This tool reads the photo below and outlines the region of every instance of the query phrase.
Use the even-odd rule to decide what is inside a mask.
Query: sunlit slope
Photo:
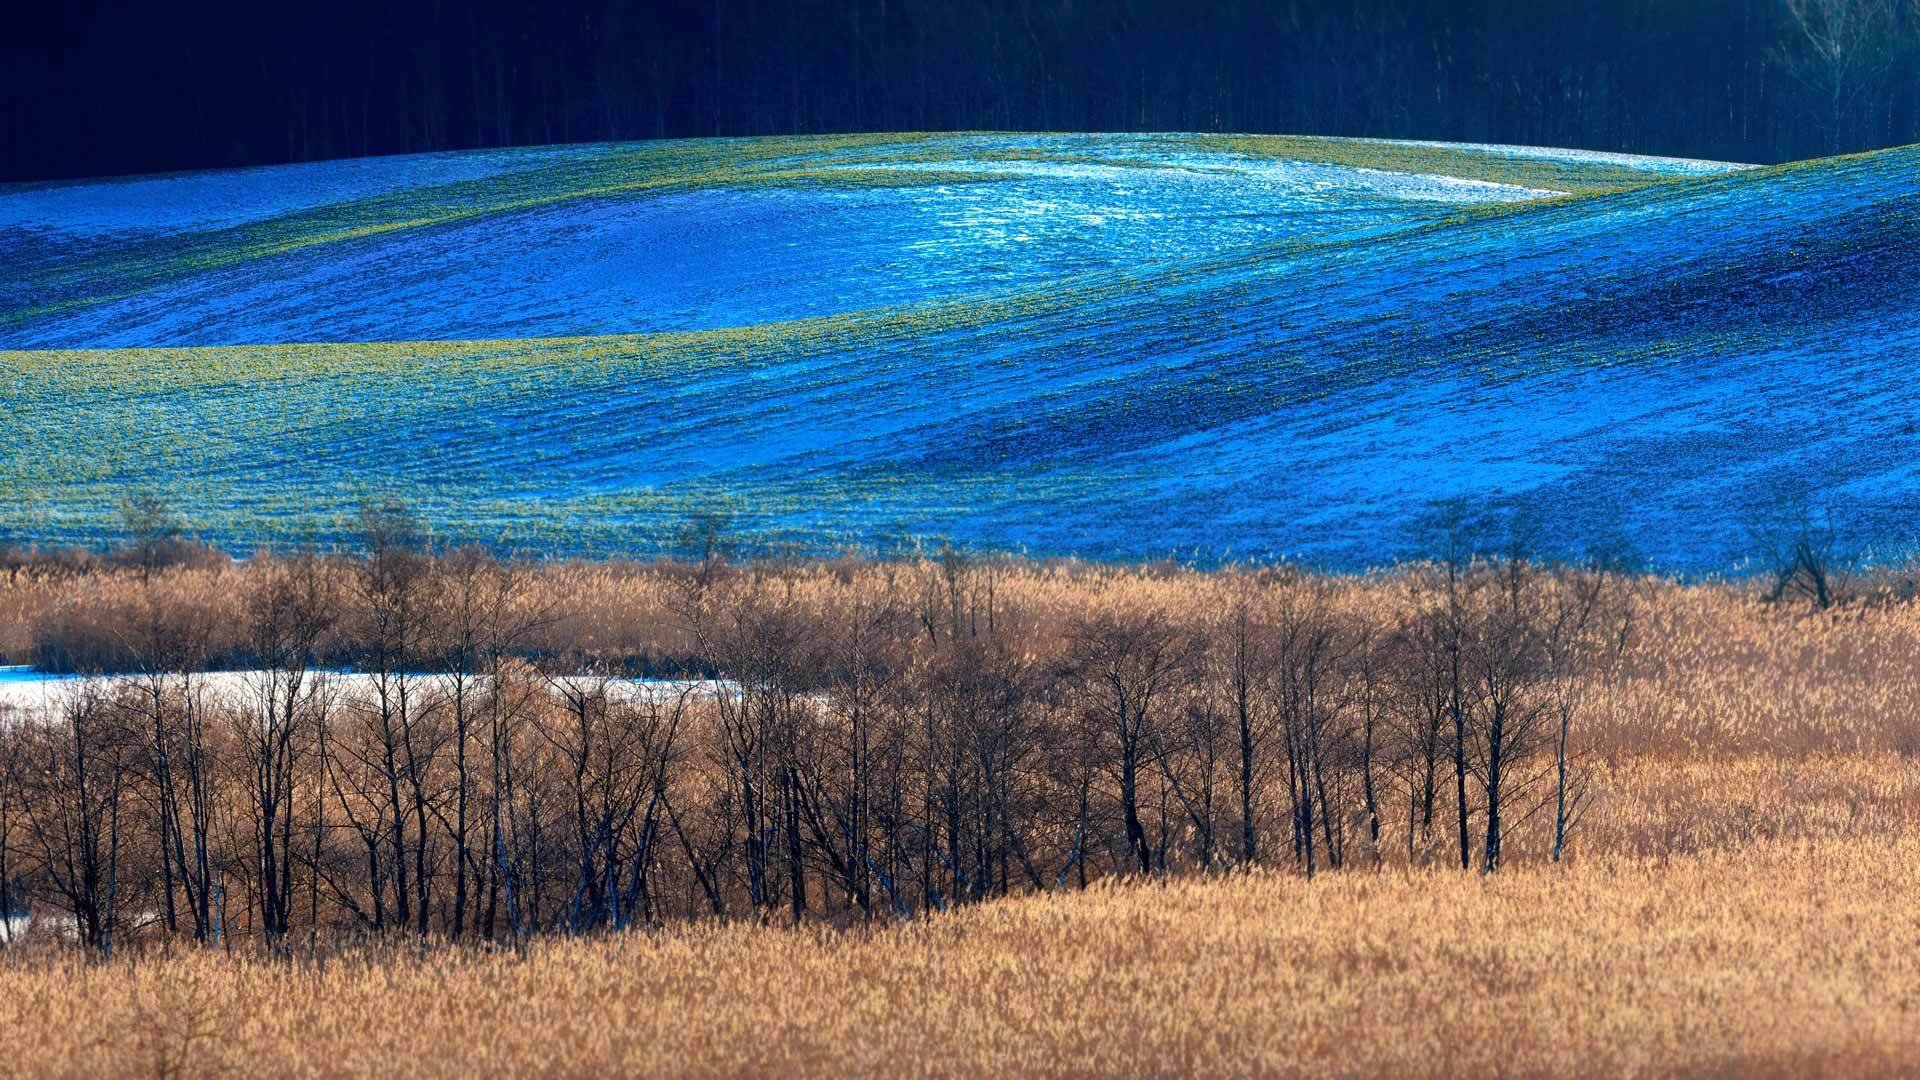
[[[738,288],[701,308],[668,332],[527,340],[0,353],[8,438],[0,454],[0,523],[53,539],[109,526],[113,496],[129,482],[164,487],[220,535],[239,541],[330,536],[360,499],[383,492],[414,499],[445,533],[560,550],[643,549],[672,537],[690,511],[725,506],[745,528],[821,546],[908,536],[1103,556],[1295,554],[1345,566],[1371,564],[1407,551],[1409,526],[1437,498],[1529,505],[1544,544],[1566,552],[1625,536],[1656,563],[1684,570],[1726,566],[1741,556],[1747,529],[1783,491],[1812,487],[1870,531],[1894,535],[1920,494],[1913,361],[1920,339],[1920,151],[1909,149],[1732,174],[1687,163],[1634,165],[1520,151],[1181,139],[1179,153],[1327,168],[1302,157],[1370,147],[1380,168],[1452,158],[1440,185],[1497,182],[1471,169],[1515,168],[1500,199],[1390,195],[1384,210],[1343,189],[1315,216],[1288,207],[1262,232],[1198,224],[1145,260],[1118,243],[1064,274],[1033,271],[1035,255],[912,296],[915,263],[902,262],[868,282],[882,304],[793,319],[789,299]],[[101,300],[67,315],[18,317],[14,339],[125,303]],[[179,330],[188,335],[242,324],[214,312]],[[97,323],[105,336],[171,323]],[[938,204],[939,188],[892,188]],[[324,241],[346,258],[364,241]]]
[[[1262,137],[940,135],[728,140],[589,146],[379,159],[29,189],[0,197],[0,250],[11,271],[0,285],[0,347],[105,347],[546,336],[735,326],[1027,287],[1083,272],[1217,255],[1280,239],[1376,232],[1432,219],[1456,207],[1638,186],[1681,172],[1726,169],[1718,164],[1594,156],[1536,157],[1506,149]]]

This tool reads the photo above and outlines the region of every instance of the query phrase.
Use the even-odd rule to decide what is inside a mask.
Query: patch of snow
[[[1359,140],[1391,145],[1405,145],[1460,150],[1516,158],[1560,162],[1614,165],[1663,175],[1702,176],[1718,175],[1758,167],[1748,164],[1684,158],[1628,154],[1612,152],[1502,144],[1489,144],[1412,140]]]
[[[31,667],[0,667],[0,714],[8,710],[39,714],[58,708],[70,695],[92,689],[110,689],[140,681],[144,676],[119,674],[93,677],[40,672]],[[665,700],[678,695],[709,696],[734,688],[730,681],[607,678],[609,692],[615,701]],[[264,673],[255,671],[224,671],[193,674],[192,685],[211,700],[227,704],[245,704],[263,685]],[[343,702],[365,701],[372,695],[375,679],[362,672],[310,671],[308,689],[338,695]],[[450,676],[421,673],[402,677],[431,695],[435,689],[452,685]],[[596,677],[582,676],[557,678],[559,683],[588,688]],[[491,681],[483,675],[469,679],[469,685],[484,689]],[[169,686],[178,690],[182,676],[168,676]]]

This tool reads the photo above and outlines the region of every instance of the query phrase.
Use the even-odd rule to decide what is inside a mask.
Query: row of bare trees
[[[1009,892],[1084,887],[1091,879],[1289,863],[1308,876],[1360,863],[1442,861],[1492,873],[1523,834],[1536,857],[1561,859],[1591,797],[1581,726],[1617,663],[1632,617],[1631,589],[1601,570],[1548,569],[1520,560],[1446,559],[1412,572],[1394,610],[1357,607],[1326,580],[1282,571],[1236,574],[1217,605],[1174,604],[1151,590],[1089,587],[1064,614],[1006,598],[999,564],[955,558],[845,568],[845,587],[823,590],[791,564],[709,562],[674,578],[672,614],[712,678],[640,681],[619,674],[589,647],[549,653],[527,647],[551,618],[530,586],[541,570],[469,550],[425,554],[404,513],[369,510],[363,557],[261,557],[231,575],[244,594],[240,628],[253,669],[204,671],[215,616],[157,600],[117,617],[137,672],[62,683],[47,707],[14,713],[0,727],[0,902],[10,939],[31,924],[104,950],[164,937],[285,949],[363,933],[516,942],[537,934],[607,931],[687,917],[902,919]]]

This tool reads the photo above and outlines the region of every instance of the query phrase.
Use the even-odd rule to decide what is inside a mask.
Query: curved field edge
[[[427,185],[321,206],[230,227],[131,240],[107,240],[70,250],[50,243],[9,255],[13,272],[0,288],[0,329],[27,325],[37,319],[132,296],[186,277],[304,250],[598,198],[640,198],[702,190],[813,186],[866,188],[994,181],[993,161],[1169,168],[1150,156],[1155,153],[1202,151],[1444,177],[1577,194],[1628,190],[1670,179],[1655,170],[1614,161],[1527,159],[1484,148],[1337,139],[1251,136],[1087,136],[943,135],[901,134],[700,140],[588,147],[581,157],[457,182]],[[938,168],[962,162],[976,167],[969,171]]]
[[[616,153],[600,159],[549,166],[494,177],[402,191],[222,229],[114,243],[73,255],[49,248],[46,262],[18,265],[11,288],[0,292],[0,328],[29,324],[37,318],[125,298],[185,277],[303,250],[594,198],[660,195],[708,188],[818,185],[868,187],[992,181],[990,173],[904,173],[853,166],[826,168],[795,158],[796,148],[775,144],[741,148],[702,147],[678,154],[647,150]],[[808,152],[824,155],[836,147],[830,144]]]

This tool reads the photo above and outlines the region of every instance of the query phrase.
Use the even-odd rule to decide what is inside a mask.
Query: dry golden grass
[[[1919,833],[1825,846],[1783,841],[1678,858],[1597,857],[1569,867],[1527,866],[1488,878],[1436,870],[1251,876],[1018,898],[869,934],[743,926],[695,926],[644,936],[535,945],[527,955],[446,952],[289,965],[251,958],[183,954],[99,967],[66,952],[0,969],[0,1022],[9,1034],[6,1069],[23,1074],[97,1077],[141,1074],[335,1076],[874,1074],[1659,1075],[1909,1074],[1920,1060]]]
[[[1647,577],[1633,583],[1635,615],[1628,650],[1604,693],[1589,694],[1597,710],[1588,727],[1598,750],[1616,753],[1666,752],[1705,757],[1784,753],[1920,752],[1913,702],[1920,702],[1920,603],[1862,604],[1817,614],[1802,605],[1766,603],[1748,584],[1682,584]],[[560,563],[540,566],[522,603],[553,617],[543,640],[530,642],[548,651],[585,650],[622,658],[645,653],[669,662],[694,650],[677,607],[680,589],[674,571],[633,563]],[[1014,562],[977,575],[972,588],[992,588],[1001,611],[1020,613],[1030,623],[1023,640],[1045,652],[1073,619],[1105,604],[1147,606],[1200,628],[1223,617],[1247,579],[1236,573]],[[24,574],[0,581],[0,663],[30,663],[34,626],[65,610],[105,612],[104,622],[144,601],[137,576],[124,573],[53,579]],[[924,589],[938,590],[938,568],[928,563],[813,563],[782,567],[801,606],[818,611],[840,610],[855,596],[889,587],[909,602]],[[239,603],[252,579],[250,568],[171,571],[158,580],[159,603],[193,602],[213,612],[219,626],[237,633]],[[1411,574],[1395,573],[1322,579],[1335,604],[1364,620],[1387,623],[1417,603]]]
[[[1920,604],[1859,604],[1825,615],[1763,602],[1746,586],[1635,583],[1635,634],[1617,666],[1588,675],[1584,724],[1596,800],[1563,865],[1551,865],[1545,814],[1515,827],[1508,867],[1492,877],[1461,873],[1443,822],[1406,863],[1405,815],[1389,812],[1381,867],[1358,839],[1348,869],[1312,879],[1276,872],[1016,897],[871,932],[699,922],[610,938],[534,943],[524,955],[436,948],[272,962],[241,942],[232,955],[156,949],[102,964],[47,941],[0,957],[0,1019],[11,1041],[0,1072],[28,1075],[716,1075],[721,1074],[1912,1075],[1920,1071],[1920,703]],[[1177,571],[1013,564],[993,572],[997,602],[1025,622],[1022,639],[1045,651],[1073,618],[1104,605],[1146,604],[1201,627],[1222,616],[1245,580]],[[526,602],[556,615],[549,643],[613,655],[685,655],[671,576],[656,569],[586,564],[543,567]],[[45,613],[76,603],[111,611],[132,587],[123,578],[0,584],[0,646],[16,651]],[[937,586],[934,566],[789,567],[799,604],[828,611],[862,590]],[[1411,575],[1321,580],[1334,607],[1387,620],[1416,601]],[[252,571],[174,574],[161,585],[224,611]]]

